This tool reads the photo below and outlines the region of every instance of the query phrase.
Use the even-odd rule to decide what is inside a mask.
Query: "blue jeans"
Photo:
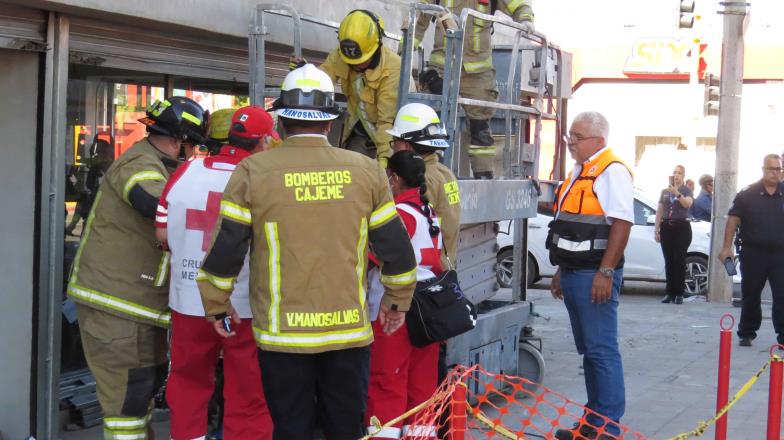
[[[578,352],[583,355],[584,375],[588,401],[586,407],[616,422],[623,416],[625,409],[625,391],[622,361],[618,343],[618,299],[622,278],[622,269],[616,270],[613,278],[611,298],[605,304],[595,304],[591,302],[591,289],[596,270],[575,270],[561,269],[561,288],[564,300],[570,319],[573,335]],[[591,424],[598,427],[605,425],[601,418],[588,414],[587,421]],[[617,435],[620,430],[615,424],[611,424],[604,429],[610,434]]]

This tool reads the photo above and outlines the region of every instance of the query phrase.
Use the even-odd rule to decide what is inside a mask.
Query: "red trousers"
[[[243,439],[254,440],[259,439],[272,440],[272,423],[263,392],[256,345],[253,337],[251,319],[243,319],[241,324],[232,326],[237,335],[229,338],[222,338],[215,331],[211,323],[203,317],[185,315],[172,311],[171,332],[171,367],[166,390],[166,396],[170,411],[170,431],[172,440],[188,440],[203,438],[207,432],[207,408],[215,386],[215,366],[222,348],[224,371],[224,408],[223,438],[227,440]]]
[[[391,335],[385,334],[377,320],[373,323],[374,341],[371,348],[370,375],[366,416],[367,426],[371,416],[376,416],[383,425],[431,397],[437,386],[437,377],[439,344],[433,344],[420,348],[411,345],[405,325]],[[374,436],[374,438],[400,438],[400,426],[404,423],[397,423],[395,429],[388,429]],[[407,425],[413,422],[413,416],[404,422]]]

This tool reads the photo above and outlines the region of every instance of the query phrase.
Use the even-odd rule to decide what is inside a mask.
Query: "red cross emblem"
[[[221,192],[210,191],[208,194],[206,210],[190,209],[186,209],[186,229],[200,231],[203,233],[202,250],[206,252],[209,248],[212,240],[212,234],[219,215],[220,207],[220,203],[222,196]]]

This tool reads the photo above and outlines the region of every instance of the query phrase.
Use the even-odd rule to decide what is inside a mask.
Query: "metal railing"
[[[302,43],[301,30],[303,22],[314,24],[336,30],[340,28],[340,23],[312,16],[301,14],[292,6],[280,3],[272,3],[268,4],[258,4],[252,14],[249,29],[249,92],[252,105],[262,105],[265,97],[279,97],[279,88],[266,88],[266,67],[264,55],[266,39],[269,34],[266,18],[267,14],[291,18],[292,22],[292,38],[293,56],[302,58]],[[384,37],[390,40],[398,42],[402,39],[400,35],[384,31]]]

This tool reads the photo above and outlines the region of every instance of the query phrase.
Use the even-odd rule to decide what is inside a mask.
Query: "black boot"
[[[661,300],[661,303],[669,303],[673,302],[674,298],[674,297],[668,294]]]
[[[469,119],[469,125],[471,137],[471,147],[475,146],[480,147],[492,147],[494,144],[494,140],[487,120],[477,120]]]
[[[473,173],[475,181],[476,180],[491,180],[493,179],[493,175],[492,171],[484,171],[482,172],[475,172]]]

